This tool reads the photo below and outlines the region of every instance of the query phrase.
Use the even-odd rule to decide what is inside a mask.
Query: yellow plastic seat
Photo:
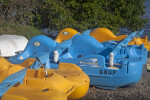
[[[95,30],[90,33],[90,35],[100,42],[103,42],[113,40],[118,41],[122,40],[127,37],[127,35],[123,35],[115,36],[109,29],[105,28],[99,28]],[[128,45],[140,45],[144,43],[145,49],[146,47],[148,51],[150,48],[149,42],[148,41],[148,37],[147,36],[143,38],[138,37],[134,38],[131,42],[128,43]]]
[[[17,84],[15,85],[11,88],[2,96],[1,100],[67,100],[67,98],[70,99],[79,99],[84,96],[87,92],[89,87],[89,78],[78,66],[74,64],[64,63],[60,63],[58,69],[47,69],[48,75],[48,77],[45,77],[45,72],[44,68],[40,68],[37,70],[29,69],[28,67],[26,75],[23,80],[23,84],[19,85]],[[22,69],[27,66],[29,66],[36,60],[34,59],[28,59],[23,63],[19,65],[20,64],[12,64],[5,59],[4,58],[0,58],[0,82],[6,78],[8,76]],[[3,68],[3,64],[5,64],[5,68]]]
[[[144,44],[144,47],[147,48],[148,51],[150,51],[150,41],[148,41],[148,36],[147,35],[143,38],[138,37],[134,38],[131,42],[130,41],[128,45],[139,45]]]
[[[105,28],[97,28],[97,29],[91,32],[90,35],[100,42],[103,42],[112,40],[119,41],[127,37],[127,35],[125,35],[115,36],[109,29]]]
[[[66,28],[62,30],[58,33],[57,39],[56,37],[55,41],[59,43],[60,43],[73,37],[75,34],[79,33],[79,32],[71,28]]]

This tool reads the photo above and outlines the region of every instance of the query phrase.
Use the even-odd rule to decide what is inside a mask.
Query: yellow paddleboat
[[[26,74],[24,78],[23,77],[23,82],[20,86],[19,82],[12,87],[4,94],[2,95],[1,100],[60,100],[75,99],[79,99],[83,97],[87,92],[89,87],[89,78],[78,66],[74,64],[64,63],[60,63],[58,69],[47,69],[47,77],[45,77],[45,72],[44,68],[40,68],[37,70],[36,70],[28,68],[26,67],[29,66],[36,60],[31,58],[26,60],[21,64],[12,64],[5,59],[1,57],[0,60],[0,83],[8,76],[14,74],[19,71],[25,69],[23,68],[27,68]],[[0,85],[1,87],[1,83]]]

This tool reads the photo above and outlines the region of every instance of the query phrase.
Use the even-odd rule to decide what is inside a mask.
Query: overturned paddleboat
[[[10,57],[18,54],[22,52],[26,46],[26,45],[28,41],[24,36],[14,35],[1,35],[0,38],[0,56],[5,57]]]
[[[75,99],[79,99],[84,96],[87,92],[89,87],[89,79],[87,75],[76,65],[74,64],[64,63],[60,63],[58,69],[46,69],[38,59],[35,62],[35,59],[28,59],[24,62],[21,64],[12,64],[5,59],[4,58],[0,58],[0,64],[1,62],[0,69],[0,96],[2,96],[1,100],[60,100]],[[30,66],[31,64],[33,65],[29,68],[26,66]],[[42,66],[45,68],[40,68],[40,66]]]

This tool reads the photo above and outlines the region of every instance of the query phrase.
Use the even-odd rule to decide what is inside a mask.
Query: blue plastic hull
[[[131,60],[132,61],[126,60],[124,60],[121,65],[118,69],[106,67],[101,64],[103,63],[99,63],[102,65],[96,66],[90,66],[92,65],[82,66],[78,64],[80,63],[76,63],[79,61],[74,59],[70,60],[67,60],[65,59],[61,61],[64,62],[70,62],[79,65],[80,67],[90,78],[90,85],[100,88],[105,89],[114,89],[118,87],[120,87],[132,85],[136,84],[140,79],[141,78],[143,65],[144,59],[142,60],[136,60],[136,62]],[[79,58],[80,62],[83,61],[84,61],[83,58]],[[100,59],[100,61],[103,61],[101,57],[101,60],[100,57],[96,57]],[[89,64],[88,63],[94,64],[93,62],[89,62],[85,64]],[[91,59],[89,58],[87,57],[87,59]],[[92,58],[97,58],[95,57],[94,57]],[[97,62],[99,62],[98,60]]]
[[[140,80],[141,76],[141,74],[139,73],[135,74],[129,75],[122,77],[111,77],[103,76],[105,77],[99,76],[95,76],[89,75],[90,79],[90,84],[93,86],[104,89],[114,89],[119,87],[130,86],[134,85]]]

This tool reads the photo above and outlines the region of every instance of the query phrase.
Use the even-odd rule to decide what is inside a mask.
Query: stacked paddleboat
[[[145,74],[147,70],[146,66],[147,56],[147,52],[149,49],[149,42],[146,37],[144,38],[140,38],[144,31],[145,30],[133,32],[129,35],[124,35],[116,36],[109,30],[105,28],[99,28],[92,30],[87,30],[84,32],[82,34],[75,30],[70,28],[66,28],[60,32],[55,40],[43,35],[39,35],[34,37],[30,39],[27,45],[23,51],[15,56],[11,57],[7,60],[1,57],[0,60],[0,95],[2,96],[2,100],[17,100],[41,100],[39,99],[48,100],[53,100],[80,99],[88,92],[89,84],[96,87],[106,89],[114,89],[120,87],[131,86],[136,84],[141,78],[142,74]]]

